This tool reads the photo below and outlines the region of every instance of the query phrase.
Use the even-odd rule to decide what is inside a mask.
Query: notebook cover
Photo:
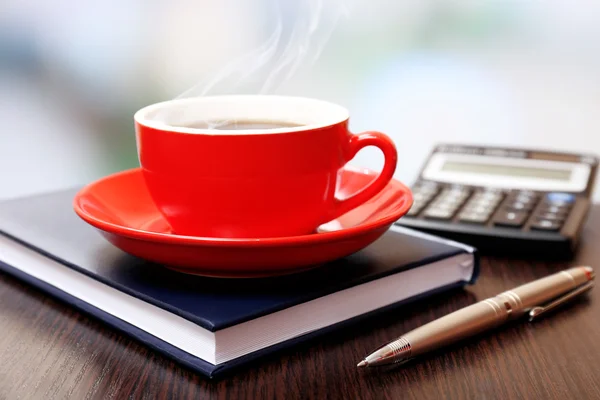
[[[96,230],[77,217],[71,206],[76,189],[0,202],[0,232],[5,235],[65,265],[126,293],[185,318],[209,330],[214,331],[295,305],[358,284],[466,252],[465,248],[402,233],[390,230],[369,247],[349,257],[301,274],[274,278],[253,279],[251,286],[246,279],[216,279],[184,275],[126,254],[105,241]],[[262,355],[336,328],[334,326],[273,346],[226,363],[215,366],[189,354],[143,331],[10,266],[0,261],[0,268],[30,283],[145,343],[151,347],[209,376],[214,376]],[[477,261],[471,283],[477,278],[478,266]],[[463,285],[467,282],[458,282],[451,287]]]

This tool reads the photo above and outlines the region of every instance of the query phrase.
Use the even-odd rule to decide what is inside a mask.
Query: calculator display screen
[[[571,179],[572,169],[556,169],[533,167],[527,167],[521,166],[463,162],[447,160],[442,166],[441,171],[450,172],[458,172],[479,174],[503,176],[508,177],[521,177],[540,178],[561,181],[568,181]]]

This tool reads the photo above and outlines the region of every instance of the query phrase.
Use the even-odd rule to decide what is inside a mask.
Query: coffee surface
[[[267,129],[292,128],[302,126],[304,125],[287,121],[265,120],[239,120],[237,121],[200,121],[182,125],[184,127],[198,129],[234,130],[244,130]]]

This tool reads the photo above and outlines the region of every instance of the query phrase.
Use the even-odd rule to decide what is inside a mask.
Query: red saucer
[[[156,208],[146,188],[140,168],[108,176],[86,186],[74,197],[74,211],[84,220],[98,229],[109,242],[128,253],[185,273],[223,277],[254,277],[287,274],[310,268],[354,253],[370,244],[382,235],[391,225],[408,211],[413,201],[410,189],[393,179],[383,191],[366,203],[335,220],[320,227],[317,234],[278,238],[230,239],[174,235],[169,225]],[[343,171],[340,188],[340,195],[348,195],[363,187],[376,177],[376,172],[348,168]]]

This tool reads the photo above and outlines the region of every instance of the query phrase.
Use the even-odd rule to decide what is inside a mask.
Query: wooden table
[[[257,362],[247,369],[218,381],[210,381],[160,355],[32,288],[4,274],[0,274],[0,399],[175,398],[309,398],[380,399],[384,398],[557,399],[581,399],[600,398],[600,298],[594,289],[590,295],[536,323],[515,323],[400,368],[384,371],[363,371],[356,368],[356,362],[377,346],[433,319],[515,286],[579,263],[593,265],[600,272],[600,206],[596,206],[584,230],[583,241],[575,261],[554,263],[483,257],[479,281],[473,287],[444,294],[374,319],[370,323],[327,335]]]

